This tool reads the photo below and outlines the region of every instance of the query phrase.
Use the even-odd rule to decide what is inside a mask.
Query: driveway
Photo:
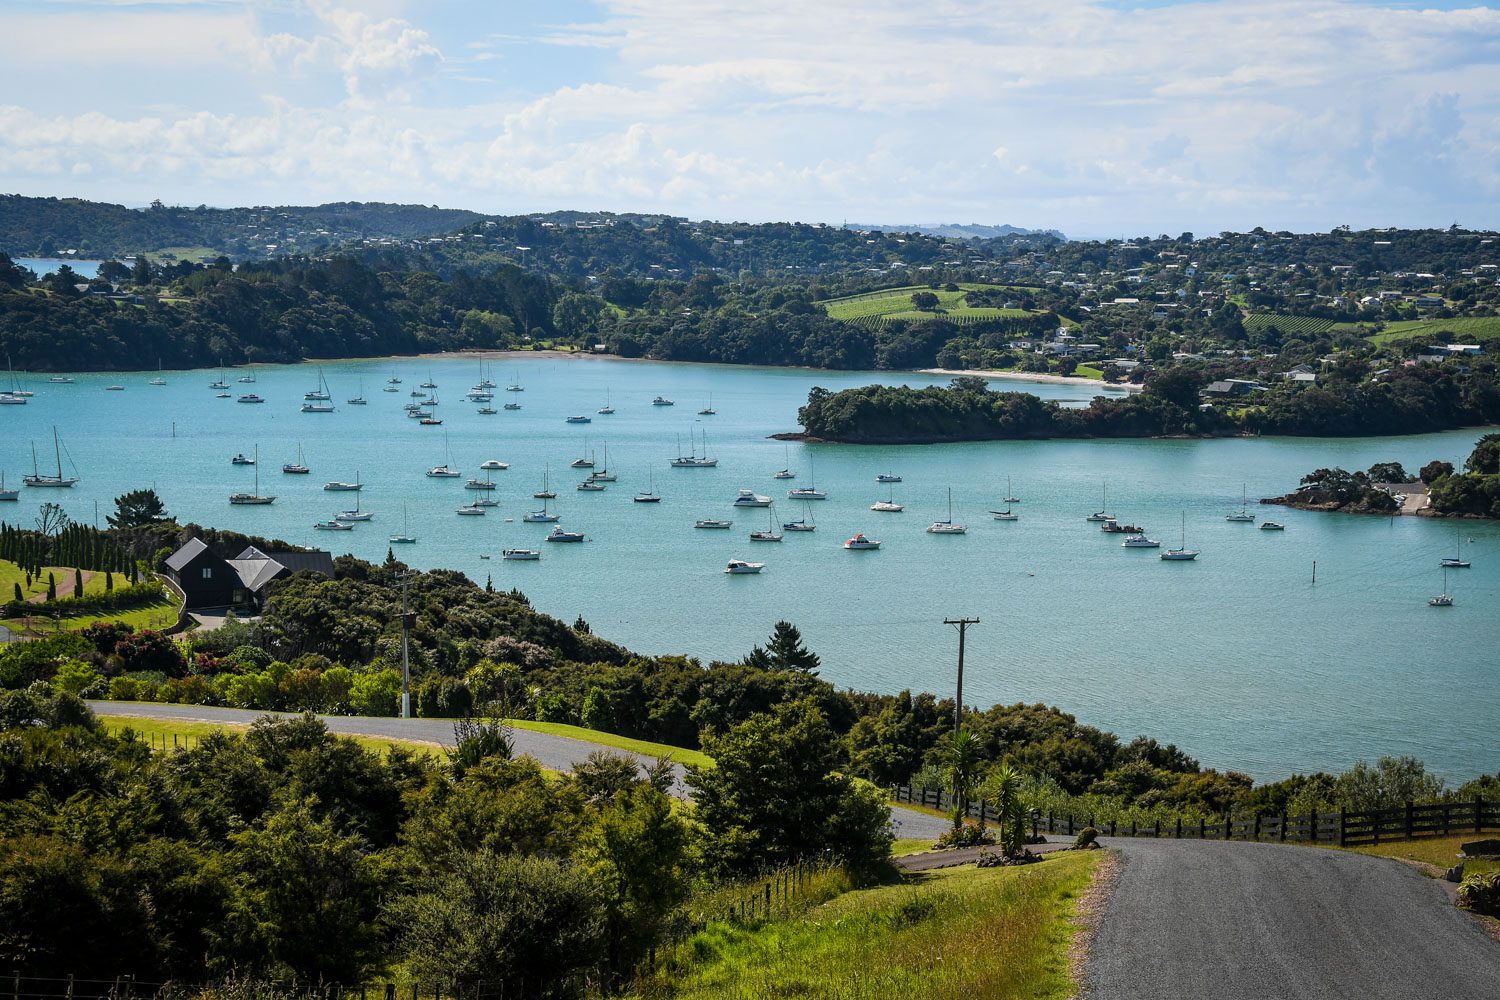
[[[454,742],[453,720],[414,718],[319,716],[331,732],[349,735],[359,735],[422,741],[451,746]],[[89,705],[98,716],[133,717],[246,725],[263,716],[294,718],[296,713],[278,713],[189,705],[154,704],[89,701]],[[581,740],[515,728],[512,732],[516,753],[532,755],[544,768],[565,772],[595,749],[629,757],[646,766],[658,759],[649,755],[628,752]],[[936,838],[948,825],[943,819],[898,806],[891,809],[899,837]],[[673,763],[674,795],[687,796],[683,766]]]
[[[1446,1000],[1493,1000],[1500,995],[1500,946],[1452,905],[1439,883],[1398,862],[1329,849],[1238,842],[1114,839],[1107,844],[1122,851],[1124,865],[1101,920],[1086,971],[1086,996],[1093,1000],[1146,1000],[1212,997],[1216,1000],[1269,1000],[1273,998],[1374,1000],[1442,997]]]

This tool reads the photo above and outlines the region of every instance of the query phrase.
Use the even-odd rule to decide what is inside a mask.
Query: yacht
[[[1259,524],[1259,530],[1266,531],[1285,531],[1285,525],[1279,522],[1271,521],[1266,521]]]
[[[402,380],[398,377],[392,376],[387,379],[387,383],[393,385],[398,385],[402,383]]]
[[[260,496],[258,490],[258,444],[254,454],[255,460],[254,464],[255,472],[255,487],[253,493],[238,492],[230,495],[228,499],[231,505],[268,505],[274,502],[276,496]]]
[[[241,394],[237,399],[237,403],[256,404],[264,403],[265,399],[254,393]],[[226,396],[229,394],[223,394]]]
[[[893,473],[885,473],[876,475],[876,482],[883,484],[891,484],[900,483],[903,481],[901,476]]]
[[[694,522],[694,529],[723,530],[731,528],[733,524],[732,520],[716,519],[699,519]]]
[[[541,554],[539,550],[519,548],[503,549],[502,554],[502,560],[521,561],[539,561]]]
[[[462,478],[462,474],[460,470],[451,467],[445,463],[430,469],[424,474],[430,478]]]
[[[573,415],[566,418],[565,422],[571,424],[584,424],[591,423],[591,417],[584,415]]]
[[[789,459],[789,447],[784,444],[784,464],[783,468],[774,474],[773,478],[780,480],[787,480],[796,478],[796,472],[791,469]]]
[[[708,403],[704,408],[698,411],[698,415],[716,415],[717,411],[712,406],[712,397],[710,392]]]
[[[1112,518],[1100,525],[1100,531],[1103,533],[1120,534],[1138,534],[1143,533],[1144,529],[1142,527],[1134,525],[1122,525],[1116,519]]]
[[[1007,495],[1004,499],[1005,504],[1014,504],[1020,502],[1019,498],[1015,497],[1012,492],[1011,485],[1011,479],[1008,475],[1007,480]]]
[[[575,490],[582,492],[599,492],[604,491],[607,487],[602,483],[589,479],[581,482],[576,485]]]
[[[124,391],[125,386],[121,385],[111,385],[106,387],[106,391]]]
[[[360,492],[362,489],[362,484],[357,473],[356,480],[354,483],[335,481],[325,483],[323,490],[330,491]]]
[[[473,402],[483,402],[487,403],[493,400],[493,393],[477,388],[468,391],[465,398]]]
[[[570,462],[570,468],[581,469],[593,469],[595,465],[594,459],[587,457],[581,457]]]
[[[607,415],[614,414],[615,410],[610,402],[609,395],[608,389],[606,392],[606,403],[595,411],[601,415]]]
[[[680,436],[678,445],[679,455],[670,461],[670,466],[678,468],[711,468],[717,466],[717,459],[709,457],[708,453],[705,432],[704,439],[704,455],[697,457],[694,436],[690,431],[690,453],[685,456],[680,453]]]
[[[1247,510],[1247,494],[1245,488],[1242,483],[1242,506],[1240,511],[1226,516],[1225,520],[1229,522],[1242,523],[1253,523],[1256,519],[1255,515],[1249,514]]]
[[[497,484],[492,480],[487,479],[469,478],[463,487],[468,490],[475,490],[492,491],[497,488]]]
[[[878,512],[900,512],[904,511],[904,505],[889,500],[885,501],[878,501],[870,506],[870,510]]]
[[[499,501],[487,496],[481,496],[472,500],[469,505],[475,507],[493,508],[499,506]]]
[[[1447,570],[1445,566],[1444,571],[1444,577],[1443,592],[1428,601],[1429,606],[1436,607],[1452,607],[1454,604],[1454,599],[1447,591]]]
[[[307,413],[330,413],[335,412],[335,408],[331,402],[304,402],[300,408],[300,412]]]
[[[310,401],[329,401],[331,396],[320,368],[318,375],[318,384],[315,389],[304,394],[304,399]]]
[[[4,472],[0,470],[0,502],[19,501],[20,490],[13,488],[7,488],[5,484]]]
[[[802,500],[827,500],[827,492],[816,489],[816,478],[815,467],[810,458],[810,485],[806,487],[795,488],[788,491],[787,498]]]
[[[52,384],[75,384],[75,378],[68,376],[52,376],[47,380]],[[210,385],[211,388],[224,388],[228,386],[222,385],[222,378],[219,381]]]
[[[443,420],[434,416],[429,413],[422,415],[418,422],[424,426],[439,426],[443,424]]]
[[[521,410],[521,404],[514,402],[508,402],[504,404],[503,409],[509,411]]]
[[[1093,522],[1105,522],[1114,520],[1114,518],[1106,513],[1107,509],[1107,482],[1103,487],[1103,500],[1100,510],[1086,517],[1086,521]]]
[[[772,502],[770,497],[756,494],[752,491],[747,489],[740,489],[732,505],[738,507],[769,507]]]
[[[1122,547],[1129,548],[1160,548],[1160,542],[1149,538],[1143,534],[1133,534],[1126,537],[1121,543]]]
[[[429,375],[428,379],[422,383],[420,383],[420,387],[424,389],[433,389],[437,388],[437,384],[432,380],[430,374]]]
[[[544,540],[548,542],[569,543],[583,542],[586,536],[580,532],[574,532],[563,529],[560,525],[555,527],[547,535]]]
[[[331,521],[322,521],[314,523],[313,527],[315,530],[334,531],[353,531],[353,524],[345,523],[338,520]]]
[[[388,385],[383,388],[383,392],[391,393],[395,393],[400,391],[393,385]]]
[[[951,487],[948,491],[948,516],[947,520],[932,522],[925,531],[929,533],[940,534],[966,534],[967,529],[965,525],[953,521],[952,514]]]
[[[1182,515],[1182,532],[1179,547],[1175,548],[1169,548],[1160,554],[1160,558],[1165,561],[1193,561],[1200,552],[1187,549],[1185,545],[1185,510]]]
[[[749,536],[750,540],[756,542],[779,542],[783,541],[783,535],[774,530],[774,507],[768,509],[768,528],[763,531],[752,531]]]
[[[351,405],[367,405],[367,401],[363,395],[363,388],[362,381],[361,379],[359,393],[355,397],[347,399],[347,403]]]
[[[397,544],[412,544],[416,542],[417,538],[409,534],[408,517],[406,505],[403,503],[403,527],[402,532],[398,535],[394,534],[389,537],[389,542]]]
[[[651,405],[656,406],[671,406],[675,405],[672,400],[658,394],[653,400]]]
[[[588,477],[589,482],[604,483],[611,483],[616,482],[618,478],[617,474],[609,471],[608,466],[608,452],[607,445],[604,449],[604,456],[603,467],[593,470]]]
[[[499,412],[494,407],[486,405],[478,408],[476,412],[481,415],[493,415]]]
[[[256,465],[255,459],[245,456],[241,453],[237,453],[231,460],[232,465],[241,466]]]
[[[869,539],[862,533],[857,533],[843,543],[843,547],[847,550],[875,550],[880,548],[881,544],[880,540],[873,540]]]
[[[28,401],[27,398],[16,395],[10,392],[0,392],[0,405],[26,405]]]
[[[230,398],[231,393],[225,392],[218,392],[215,398]]]
[[[299,443],[297,462],[291,462],[283,464],[282,471],[285,474],[308,474],[310,471],[309,467],[305,465],[302,447]]]
[[[229,384],[225,382],[221,376],[213,382],[209,384],[209,388],[214,389],[225,389],[229,388]],[[71,378],[61,379],[55,377],[48,380],[51,382],[56,383],[62,382],[71,383],[74,381]]]
[[[150,380],[149,379],[149,384],[155,386],[164,386],[168,384],[162,374],[162,366],[159,358],[158,371],[158,375]]]
[[[256,378],[252,375],[248,375],[237,378],[238,383],[256,383]]]
[[[1019,515],[1013,512],[1008,505],[1005,510],[994,510],[990,511],[994,519],[998,521],[1014,521],[1018,520]]]
[[[654,473],[649,477],[649,486],[647,491],[637,494],[633,497],[633,501],[637,503],[658,503],[661,499],[660,495],[656,494],[654,490]]]
[[[37,464],[35,445],[32,445],[33,459],[33,473],[28,476],[23,476],[23,484],[32,487],[67,488],[74,486],[79,480],[78,476],[67,477],[63,476],[60,457],[60,439],[54,426],[54,448],[57,471],[55,475],[44,475],[40,473]]]
[[[783,531],[802,532],[810,532],[816,530],[816,525],[812,519],[811,508],[810,504],[806,506],[806,516],[802,519],[796,521],[786,522],[782,525]]]
[[[456,509],[456,513],[462,516],[485,516],[486,510],[484,507],[472,504],[467,504]]]
[[[765,564],[735,559],[730,559],[727,564],[724,573],[732,575],[748,575],[759,574],[763,569]]]
[[[1471,564],[1470,561],[1463,559],[1461,549],[1462,539],[1460,534],[1456,539],[1456,546],[1455,555],[1451,557],[1443,557],[1440,561],[1440,565],[1444,568],[1470,568]]]
[[[480,464],[480,469],[488,471],[505,470],[509,468],[508,463],[497,460],[491,459]]]
[[[543,510],[531,512],[523,516],[523,522],[528,523],[549,523],[556,524],[559,520],[559,515],[549,512],[545,502]]]

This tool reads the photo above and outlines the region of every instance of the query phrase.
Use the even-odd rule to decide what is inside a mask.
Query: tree
[[[945,779],[953,794],[954,805],[952,819],[955,831],[959,829],[966,814],[971,794],[984,762],[984,750],[982,742],[967,728],[961,728],[955,732],[947,735],[939,743],[934,752],[936,761],[943,771]]]
[[[707,732],[702,749],[717,762],[713,767],[688,766],[688,779],[696,806],[696,818],[707,836],[706,862],[724,874],[746,873],[828,854],[858,868],[872,866],[888,856],[890,840],[889,811],[878,788],[840,773],[838,743],[823,714],[809,698],[754,715],[723,734]]]
[[[1485,435],[1479,439],[1467,462],[1467,468],[1470,473],[1489,475],[1500,474],[1500,434],[1493,433]]]
[[[84,583],[81,569],[74,568],[74,591],[73,596],[81,599],[84,595]]]
[[[783,620],[777,622],[773,628],[773,632],[765,647],[756,646],[744,661],[746,665],[764,670],[793,670],[816,676],[820,665],[820,658],[803,645],[799,630],[792,624]]]
[[[134,283],[142,286],[150,284],[153,279],[153,272],[151,263],[145,254],[137,254],[131,270],[131,278]]]
[[[1400,462],[1383,462],[1374,464],[1368,471],[1368,477],[1372,483],[1405,483],[1410,481],[1410,477]]]
[[[152,488],[134,490],[115,498],[116,514],[107,516],[107,521],[112,528],[123,529],[142,527],[171,520],[159,495]]]
[[[48,501],[40,505],[38,517],[34,521],[38,532],[45,536],[54,536],[59,534],[67,528],[72,522],[66,512],[58,503]]]
[[[1025,845],[1028,808],[1023,795],[1023,775],[1006,760],[993,770],[985,782],[983,790],[984,797],[994,809],[997,817],[998,836],[997,841],[1002,853],[1008,856],[1020,855]]]
[[[1455,467],[1449,462],[1438,460],[1434,460],[1423,466],[1418,474],[1423,483],[1430,485],[1440,478],[1453,475]]]
[[[940,299],[935,293],[928,291],[915,292],[911,294],[911,301],[914,308],[918,310],[934,310],[940,305]]]
[[[13,259],[7,254],[0,252],[0,286],[16,289],[23,288],[34,276],[33,272],[14,263]]]

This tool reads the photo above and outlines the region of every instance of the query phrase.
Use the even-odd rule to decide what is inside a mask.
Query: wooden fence
[[[1128,825],[1112,820],[1097,820],[1093,815],[1032,811],[1032,834],[1073,834],[1092,825],[1101,835],[1114,836],[1322,843],[1350,846],[1376,845],[1385,841],[1451,834],[1478,833],[1500,829],[1500,803],[1477,798],[1468,802],[1412,803],[1368,811],[1341,810],[1295,816],[1227,816],[1215,821],[1159,820],[1148,826],[1132,820]],[[949,791],[897,785],[892,790],[893,801],[952,811],[952,798]],[[987,803],[969,802],[967,816],[987,824],[999,818]]]

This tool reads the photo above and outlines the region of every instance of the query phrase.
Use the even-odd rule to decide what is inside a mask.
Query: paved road
[[[1153,1000],[1157,998],[1212,997],[1216,1000],[1269,1000],[1273,998],[1374,1000],[1442,997],[1446,1000],[1493,1000],[1500,995],[1500,946],[1453,906],[1439,884],[1401,863],[1333,850],[1271,844],[1116,839],[1107,844],[1121,849],[1125,864],[1102,918],[1086,973],[1089,1000]]]
[[[454,744],[452,720],[329,716],[318,716],[333,733],[425,741],[445,745]],[[90,701],[89,705],[97,715],[156,718],[168,720],[247,724],[263,716],[296,717],[292,714],[187,705],[151,704]],[[646,766],[657,760],[649,755],[632,753],[584,741],[516,728],[513,732],[516,753],[532,755],[545,769],[567,771],[594,750],[600,749],[632,758]],[[946,820],[908,809],[893,806],[892,815],[897,824],[897,837],[937,837],[947,826]],[[675,795],[687,795],[682,765],[673,764]]]

